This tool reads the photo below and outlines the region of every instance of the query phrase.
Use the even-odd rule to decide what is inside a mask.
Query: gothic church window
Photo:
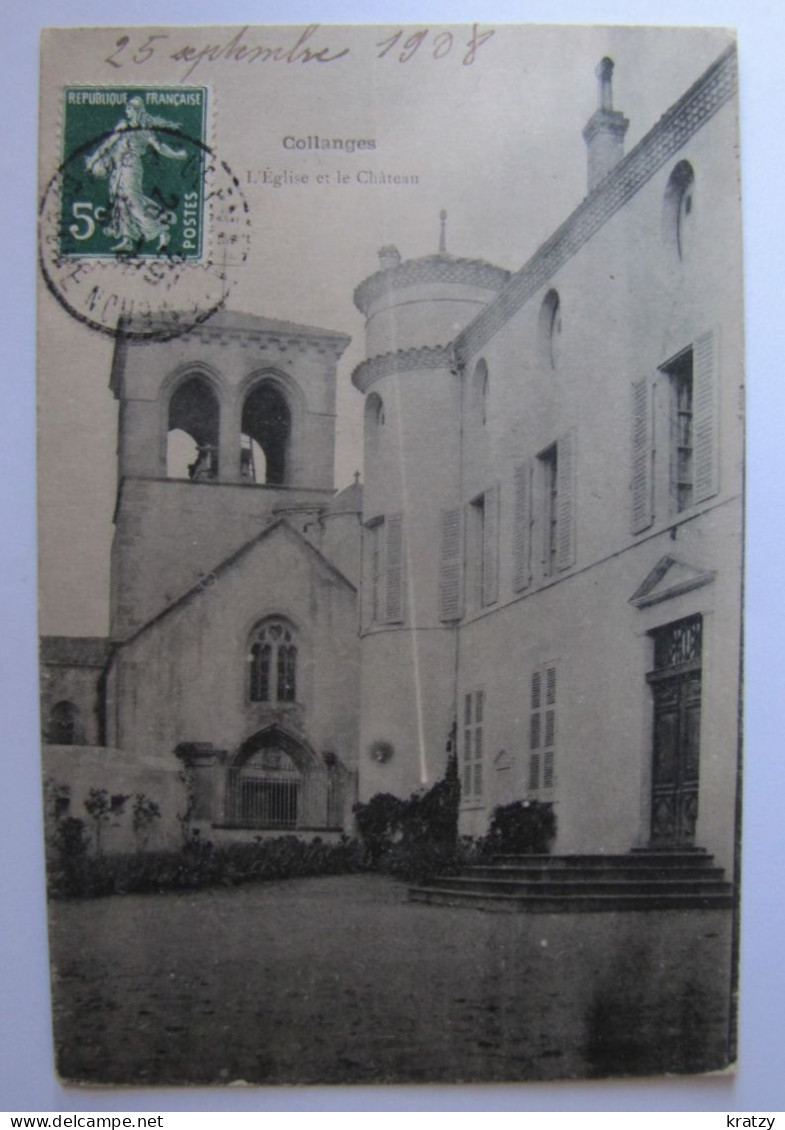
[[[219,406],[217,398],[208,381],[200,375],[194,375],[179,383],[169,401],[167,428],[167,477],[197,481],[214,480],[218,477],[219,451]]]
[[[248,482],[269,485],[284,485],[288,481],[290,453],[291,427],[291,413],[286,397],[274,381],[265,380],[255,386],[249,393],[243,405],[241,425],[241,477]]]
[[[251,702],[286,703],[295,702],[297,693],[297,659],[298,655],[295,632],[291,625],[280,617],[264,621],[254,632],[249,655],[249,697]]]

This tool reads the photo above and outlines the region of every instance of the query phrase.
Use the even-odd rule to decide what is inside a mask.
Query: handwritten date
[[[333,63],[349,55],[349,48],[337,49],[323,44],[324,28],[314,23],[301,31],[296,41],[277,45],[254,42],[252,28],[244,27],[227,42],[213,43],[200,47],[187,43],[174,44],[170,33],[162,32],[135,38],[125,33],[115,41],[113,51],[105,58],[104,62],[116,70],[127,66],[142,67],[154,57],[188,65],[180,81],[190,77],[202,64],[271,62],[284,63]],[[410,33],[401,28],[388,38],[376,44],[376,59],[390,58],[404,65],[419,53],[421,58],[443,59],[452,53],[465,67],[474,64],[480,47],[496,33],[493,29],[481,31],[477,23],[456,33],[444,28],[426,28]]]
[[[397,57],[400,63],[407,63],[422,46],[435,59],[442,59],[450,53],[455,43],[455,36],[448,30],[434,31],[427,27],[404,38],[406,32],[399,30],[388,39],[376,44],[377,48],[382,48],[376,58],[382,58],[401,47]],[[472,31],[462,58],[463,65],[471,65],[475,61],[479,47],[494,35],[493,29],[481,33],[476,22],[472,27]]]

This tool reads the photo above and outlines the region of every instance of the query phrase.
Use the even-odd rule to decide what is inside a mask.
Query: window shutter
[[[573,429],[558,441],[557,452],[557,503],[558,507],[557,520],[557,535],[556,568],[563,570],[575,564],[575,472],[576,452],[575,433]]]
[[[518,592],[527,587],[531,580],[530,569],[531,482],[531,464],[528,462],[515,469],[514,478],[515,501],[514,536],[514,558],[513,581],[515,591]]]
[[[638,533],[648,528],[653,522],[652,428],[651,386],[647,377],[632,383],[632,533]]]
[[[497,482],[485,492],[484,505],[484,519],[485,517],[483,552],[483,604],[487,605],[498,601],[498,551],[500,488]]]
[[[403,519],[401,514],[393,514],[386,518],[386,622],[399,622],[403,620]]]
[[[542,776],[542,785],[545,790],[553,789],[555,782],[556,709],[556,686],[557,672],[555,666],[545,666],[545,719],[543,739]]]
[[[463,562],[462,511],[460,506],[442,512],[441,522],[440,570],[439,579],[439,618],[446,621],[460,618],[462,614]]]
[[[718,446],[716,430],[717,426],[717,382],[715,376],[716,349],[713,332],[707,332],[695,340],[693,351],[693,415],[694,501],[699,503],[718,492]]]

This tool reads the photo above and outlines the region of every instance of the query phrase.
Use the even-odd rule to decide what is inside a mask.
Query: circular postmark
[[[47,288],[71,316],[98,332],[135,340],[168,340],[188,332],[224,306],[250,250],[251,225],[249,209],[238,180],[226,163],[200,138],[182,131],[172,122],[146,112],[141,97],[131,97],[115,125],[76,144],[47,183],[39,208],[39,263]]]

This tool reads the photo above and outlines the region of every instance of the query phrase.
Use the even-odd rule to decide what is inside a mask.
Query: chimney
[[[588,192],[592,191],[624,156],[624,140],[630,121],[619,111],[613,111],[612,86],[613,60],[605,56],[595,70],[598,80],[598,107],[582,131],[587,146],[588,166]]]
[[[398,266],[401,261],[401,256],[397,248],[393,245],[386,245],[379,250],[378,254],[380,265],[380,270],[384,271]]]

